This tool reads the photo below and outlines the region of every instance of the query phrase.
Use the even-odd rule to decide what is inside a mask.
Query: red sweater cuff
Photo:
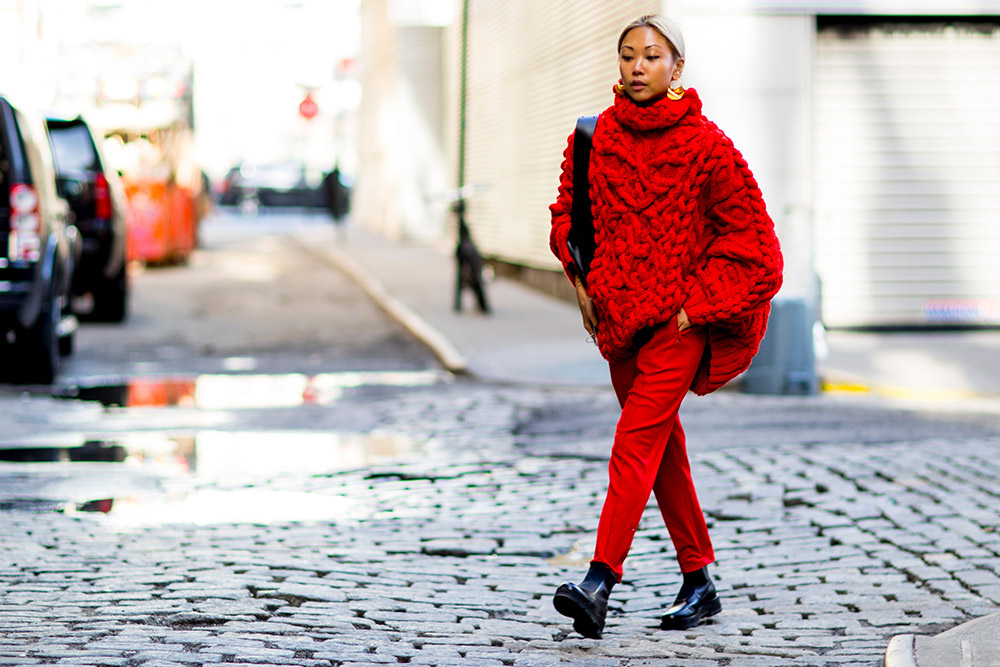
[[[699,282],[692,278],[687,281],[686,289],[687,297],[684,302],[683,307],[690,321],[694,324],[704,324],[710,304],[709,296],[704,290]]]

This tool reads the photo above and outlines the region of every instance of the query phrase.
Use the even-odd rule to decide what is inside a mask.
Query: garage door
[[[1000,323],[1000,27],[988,22],[845,23],[838,19],[838,25],[820,24],[817,40],[815,95],[815,152],[816,259],[822,285],[822,314],[827,326],[896,326]]]

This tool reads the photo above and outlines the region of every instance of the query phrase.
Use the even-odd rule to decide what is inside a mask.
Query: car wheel
[[[93,292],[94,304],[90,319],[105,322],[122,322],[127,315],[128,287],[127,268],[124,260],[120,269],[114,277],[103,282],[102,286]]]
[[[69,356],[73,354],[75,345],[75,332],[58,337],[58,344],[59,354],[63,357]]]
[[[57,375],[61,358],[58,328],[62,318],[62,311],[60,300],[53,294],[45,304],[36,324],[32,328],[17,331],[17,348],[15,352],[17,380],[32,384],[51,384]]]
[[[16,375],[17,371],[15,363],[17,356],[16,343],[8,339],[8,332],[0,328],[0,381],[7,382],[13,382],[17,380]]]

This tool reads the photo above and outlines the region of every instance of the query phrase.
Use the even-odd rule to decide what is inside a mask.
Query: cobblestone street
[[[669,540],[653,503],[642,521],[601,641],[581,639],[551,607],[551,594],[562,581],[581,578],[589,559],[606,481],[606,454],[614,413],[606,390],[508,387],[462,381],[417,388],[359,389],[345,395],[349,411],[353,395],[378,417],[380,435],[414,443],[407,454],[369,466],[274,475],[193,475],[163,479],[165,508],[194,504],[194,515],[159,514],[149,505],[102,514],[7,511],[0,514],[0,665],[56,664],[167,667],[207,664],[342,665],[358,664],[517,665],[879,665],[889,638],[901,632],[932,633],[994,611],[1000,602],[999,439],[988,436],[865,444],[838,443],[833,432],[827,444],[692,448],[693,470],[719,560],[713,569],[725,608],[712,624],[673,634],[658,629],[659,614],[671,603],[680,581]],[[534,414],[552,404],[588,405],[601,423],[554,448],[554,437],[524,428]],[[787,400],[723,394],[700,401],[777,416],[790,405]],[[4,485],[50,474],[2,463]],[[279,509],[295,500],[307,521]],[[91,464],[95,477],[114,464]]]

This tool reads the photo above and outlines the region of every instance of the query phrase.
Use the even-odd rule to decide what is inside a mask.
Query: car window
[[[77,124],[62,126],[50,125],[49,129],[57,171],[61,173],[77,170],[95,170],[99,169],[95,147],[89,131],[86,126]]]

